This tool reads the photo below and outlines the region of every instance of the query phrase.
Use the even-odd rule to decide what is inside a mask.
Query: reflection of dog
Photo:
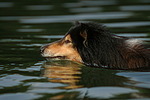
[[[64,83],[69,85],[64,86],[63,84],[63,87],[58,87],[56,88],[70,89],[81,88],[82,86],[77,83],[79,82],[81,77],[80,78],[81,71],[80,73],[81,68],[81,64],[79,64],[72,62],[63,60],[61,61],[57,61],[47,62],[43,64],[42,76],[50,78],[49,82],[50,80],[50,82],[59,83]]]
[[[46,45],[41,48],[42,56],[46,58],[53,59],[66,59],[74,61],[83,63],[87,65],[94,66],[110,68],[127,69],[133,69],[137,68],[150,67],[150,50],[145,48],[141,41],[139,40],[122,37],[111,34],[107,28],[101,25],[94,23],[77,23],[77,25],[73,26],[68,32],[65,36],[65,37],[60,40],[50,44]]]

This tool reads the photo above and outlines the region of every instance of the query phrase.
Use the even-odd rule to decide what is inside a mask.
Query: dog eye
[[[67,44],[70,43],[72,42],[70,40],[67,40],[63,42]]]

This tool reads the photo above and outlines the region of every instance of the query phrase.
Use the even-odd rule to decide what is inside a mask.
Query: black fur
[[[105,26],[95,23],[79,23],[73,27],[69,30],[68,34],[70,34],[75,48],[77,49],[83,61],[86,65],[94,66],[111,68],[126,69],[132,69],[144,67],[150,67],[150,54],[149,50],[146,50],[145,53],[141,53],[144,48],[140,46],[135,49],[127,47],[125,43],[125,41],[129,39],[129,38],[117,36],[111,33]],[[87,36],[86,38],[80,35],[85,32],[86,32]],[[137,52],[136,50],[137,48]]]

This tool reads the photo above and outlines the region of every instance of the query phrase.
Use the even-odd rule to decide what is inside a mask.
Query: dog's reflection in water
[[[79,82],[81,77],[80,76],[81,72],[80,71],[82,66],[81,64],[77,64],[77,63],[65,60],[66,61],[62,60],[63,61],[58,60],[60,61],[55,61],[45,62],[44,65],[43,63],[42,76],[47,77],[48,77],[50,82],[59,83],[69,84],[68,85],[64,87],[60,87],[58,88],[67,89],[71,89],[80,88],[83,86],[79,85],[78,86],[78,82]]]

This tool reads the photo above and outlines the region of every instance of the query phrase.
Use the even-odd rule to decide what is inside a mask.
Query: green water
[[[150,0],[64,0],[17,0],[1,0],[0,3],[0,61],[0,100],[99,100],[104,99],[108,100],[115,99],[133,100],[138,99],[150,99],[150,72],[147,71],[143,72],[128,71],[118,70],[109,70],[97,68],[93,68],[77,64],[73,62],[67,61],[56,61],[46,62],[40,55],[40,51],[39,49],[43,44],[50,43],[63,37],[63,36],[68,30],[72,26],[72,22],[76,20],[87,21],[93,21],[105,24],[112,32],[117,34],[121,36],[133,37],[138,39],[143,40],[149,43],[150,41],[150,20]]]

